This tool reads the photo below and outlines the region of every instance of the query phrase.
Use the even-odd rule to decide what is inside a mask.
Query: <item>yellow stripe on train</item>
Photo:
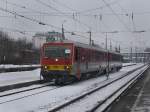
[[[46,70],[51,71],[55,70],[62,71],[66,70],[69,71],[73,68],[72,67],[71,65],[45,65],[42,67]]]

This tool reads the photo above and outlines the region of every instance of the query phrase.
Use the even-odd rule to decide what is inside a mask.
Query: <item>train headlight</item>
[[[44,69],[47,69],[48,67],[49,66],[44,66]]]
[[[71,68],[68,66],[64,66],[64,69],[69,70]]]
[[[58,60],[56,57],[55,61],[57,62]]]

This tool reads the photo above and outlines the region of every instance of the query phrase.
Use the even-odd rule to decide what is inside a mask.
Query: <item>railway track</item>
[[[41,67],[39,66],[33,66],[29,67],[21,67],[7,68],[0,68],[0,73],[3,73],[14,72],[27,71],[35,70],[36,69]]]
[[[122,96],[124,93],[125,92],[133,86],[140,78],[141,76],[142,78],[143,73],[149,68],[147,67],[148,68],[144,69],[145,70],[141,72],[135,77],[134,77],[128,81],[128,82],[123,85],[110,95],[106,98],[104,99],[106,100],[100,101],[96,104],[98,105],[96,105],[91,109],[87,111],[89,112],[94,112],[99,111],[97,112],[101,111],[99,112],[104,112],[109,106]],[[107,102],[111,102],[109,103],[107,104],[109,105],[103,106],[103,105]],[[98,110],[96,109],[101,108]]]
[[[66,102],[59,105],[57,105],[49,110],[49,112],[53,112],[60,111],[72,105],[74,105],[74,104],[79,102],[80,101],[81,101],[87,97],[88,97],[95,93],[116,82],[120,80],[125,78],[125,77],[129,76],[133,73],[142,68],[146,66],[141,66],[143,67],[139,67],[122,75],[120,75],[122,76],[118,78],[110,81],[111,82],[105,83],[102,85],[93,89],[92,90],[85,93],[77,97],[70,99],[72,100],[66,101]],[[135,77],[131,79],[126,83],[114,92],[107,97],[106,96],[105,100],[101,101],[97,101],[99,102],[93,107],[86,112],[94,112],[94,111],[105,103],[120,91],[122,90],[123,91],[129,86],[130,82],[132,85],[134,81],[135,82],[139,77],[147,68],[141,73],[141,72]],[[123,89],[124,87],[125,89]]]
[[[43,84],[39,83],[42,84],[36,87],[28,88],[28,85],[27,88],[29,89],[25,89],[21,90],[23,89],[19,90],[17,87],[16,92],[14,89],[12,92],[6,91],[0,93],[0,97],[4,97],[9,96],[16,94],[22,93],[34,90],[39,89],[45,88],[46,87],[50,87],[48,89],[38,92],[28,95],[23,96],[21,97],[6,101],[0,103],[1,104],[2,104],[13,101],[25,98],[27,97],[36,95],[42,93],[54,90],[59,88],[63,86],[58,87],[53,85],[55,84],[51,83],[46,83],[42,82],[42,83]],[[134,71],[140,68],[139,66],[138,68],[137,68],[134,70],[132,71]],[[125,74],[122,76],[126,75],[128,74]],[[115,80],[111,82],[117,81]],[[129,74],[131,72],[130,70]],[[105,84],[104,87],[106,86]]]
[[[50,86],[54,86],[54,83],[49,82],[51,83],[45,83],[44,81],[38,80],[36,81],[26,82],[17,84],[9,85],[1,87],[0,88],[0,97],[8,96],[16,94],[25,92],[38,89]],[[29,86],[34,86],[33,85],[37,87],[31,87]],[[8,92],[12,90],[15,90],[11,92]],[[25,88],[26,89],[21,89],[21,88]],[[38,85],[39,84],[41,85]]]
[[[34,80],[36,81],[25,82],[13,84],[4,86],[0,86],[0,92],[9,91],[10,90],[17,89],[25,87],[28,87],[34,85],[40,84],[44,84],[46,82],[39,80]],[[130,64],[132,65],[124,66],[122,67],[124,68],[129,66],[133,66],[136,64]]]
[[[0,86],[0,92],[2,92],[10,90],[17,89],[30,86],[39,84],[43,84],[46,82],[39,80],[34,80],[36,81],[25,82],[13,84],[10,85]]]
[[[60,90],[57,88],[62,88],[62,89],[59,89],[62,90],[63,88],[61,87],[63,86],[52,86],[53,84],[52,85],[46,84],[48,85],[43,85],[43,87],[39,87],[35,88],[35,90],[31,88],[27,90],[24,90],[18,91],[19,89],[16,89],[17,91],[10,93],[7,93],[7,91],[3,92],[0,93],[1,98],[2,102],[0,102],[0,104],[5,105],[8,103],[10,104],[11,103],[14,101],[20,101],[22,98],[22,101],[26,98],[30,99],[29,97],[31,96],[31,100],[33,96],[34,97],[37,97],[35,96],[40,95],[48,93],[50,94],[51,93],[55,93],[55,91],[59,91]],[[118,76],[117,77],[115,76],[114,78],[110,78],[110,79],[106,81],[105,77],[104,80],[98,81],[98,82],[93,84],[89,86],[86,86],[89,88],[85,89],[87,91],[83,91],[82,94],[88,91],[90,91],[94,89],[96,87],[97,89],[99,85],[105,86],[107,83],[111,83],[113,81],[117,80]],[[61,104],[61,101],[60,102],[58,98],[58,102],[59,101],[57,105],[52,106],[51,110],[52,109],[60,104]],[[125,75],[127,75],[125,72],[123,75],[123,73],[119,75],[120,79],[122,77]],[[74,85],[80,85],[80,82],[76,83],[75,83],[70,86],[72,87]],[[141,67],[139,67],[127,73],[131,73],[131,72],[135,71]],[[70,100],[74,98],[75,97],[77,96],[75,94],[75,96],[68,98],[70,99],[66,99],[69,100]],[[64,88],[69,88],[66,86],[64,87],[63,85]],[[83,82],[82,80],[81,83]],[[23,88],[19,88],[21,89]],[[13,89],[12,91],[14,91]],[[63,104],[64,102],[62,102]],[[5,100],[2,100],[3,99]],[[66,100],[63,100],[64,101]]]
[[[13,72],[28,71],[34,70],[41,67],[42,66],[33,66],[29,67],[21,67],[7,68],[0,68],[0,73],[4,73]],[[137,64],[130,64],[129,65],[125,65],[122,67],[132,66]]]
[[[17,98],[11,100],[3,101],[5,102],[0,102],[0,104],[2,104],[10,102],[21,99],[25,98],[36,95],[46,92],[51,91],[62,87],[52,86],[54,87],[51,87],[47,89],[43,90],[39,92],[37,92],[27,95]],[[21,93],[31,91],[37,89],[43,88],[47,86],[48,86],[50,85],[47,85],[43,86],[35,88],[25,90],[21,91],[19,91],[11,93],[0,95],[0,97],[4,97],[12,95]]]
[[[22,89],[14,89],[12,92],[11,90],[0,93],[0,97],[9,96],[11,95],[20,93],[29,91],[38,89],[46,87],[53,86],[55,87],[53,83],[44,83],[40,85],[34,85],[34,87],[30,86],[32,87],[28,86],[30,87],[26,87]]]

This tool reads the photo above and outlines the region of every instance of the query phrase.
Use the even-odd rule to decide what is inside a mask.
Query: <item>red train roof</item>
[[[65,45],[63,44],[73,45],[79,47],[86,48],[99,51],[104,52],[108,52],[108,50],[107,50],[103,48],[90,45],[86,44],[85,44],[78,42],[66,40],[61,42],[59,41],[60,42],[55,41],[57,42],[48,42],[43,44],[43,46],[48,45]],[[110,50],[109,53],[121,55],[122,54],[117,52],[111,51]]]

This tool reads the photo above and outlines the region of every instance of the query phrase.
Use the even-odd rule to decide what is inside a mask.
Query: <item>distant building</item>
[[[149,63],[150,61],[150,52],[139,52],[135,53],[122,53],[123,57],[123,61],[125,62],[129,62],[140,63]]]

